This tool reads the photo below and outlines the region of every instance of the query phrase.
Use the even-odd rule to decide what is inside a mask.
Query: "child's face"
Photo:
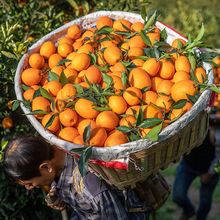
[[[40,169],[41,176],[30,178],[32,179],[24,180],[18,180],[17,183],[23,186],[28,190],[32,190],[30,189],[41,187],[47,185],[52,185],[50,184],[54,181],[55,175],[55,170],[53,169],[42,168],[44,169]]]

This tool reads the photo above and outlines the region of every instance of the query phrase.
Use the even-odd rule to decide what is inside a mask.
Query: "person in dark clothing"
[[[70,207],[72,211],[71,220],[104,220],[144,220],[148,219],[148,211],[144,209],[144,205],[133,190],[126,191],[126,195],[124,195],[125,192],[119,191],[111,187],[105,182],[99,178],[92,172],[87,172],[86,176],[82,177],[79,172],[77,161],[72,155],[68,154],[57,147],[51,145],[42,138],[30,136],[28,137],[21,137],[11,141],[5,151],[3,164],[7,176],[30,190],[36,187],[50,186],[50,190],[46,197],[46,201],[49,206],[54,209],[63,210],[66,206]],[[130,207],[131,208],[142,210],[141,212],[129,212]],[[126,196],[128,199],[124,200]]]
[[[180,220],[185,220],[189,219],[196,214],[196,220],[206,220],[212,204],[212,198],[214,190],[217,184],[219,179],[219,175],[215,171],[215,167],[219,159],[220,151],[220,143],[216,134],[215,126],[210,126],[208,133],[202,145],[192,150],[190,154],[184,156],[181,161],[177,169],[176,175],[173,187],[173,201],[179,205],[183,210]],[[201,183],[200,188],[200,192],[199,205],[196,213],[194,206],[190,200],[187,194],[191,184],[196,177],[200,177],[200,181]]]

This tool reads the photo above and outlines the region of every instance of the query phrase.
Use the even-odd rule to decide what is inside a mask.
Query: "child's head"
[[[5,151],[4,158],[4,167],[6,175],[10,178],[25,186],[26,188],[30,189],[36,186],[46,185],[51,183],[55,175],[53,169],[53,165],[51,162],[54,156],[54,148],[41,137],[29,136],[20,137],[15,139],[11,141]]]

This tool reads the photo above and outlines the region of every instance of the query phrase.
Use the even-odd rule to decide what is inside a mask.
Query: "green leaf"
[[[52,124],[54,120],[57,115],[55,114],[53,114],[48,121],[45,126],[45,128],[47,128],[52,125]]]
[[[52,97],[47,90],[41,87],[40,88],[40,94],[45,98],[49,100],[52,100]]]
[[[95,107],[92,109],[99,111],[108,111],[112,109],[108,107],[107,107]]]
[[[91,125],[90,124],[86,126],[83,133],[83,139],[84,143],[88,143],[89,139],[90,141],[91,133]]]
[[[189,100],[192,104],[195,104],[197,100],[196,96],[194,96],[187,94],[187,96]]]
[[[125,87],[126,86],[128,81],[128,77],[126,73],[127,72],[122,72],[121,78],[123,86]]]
[[[181,100],[180,100],[174,103],[173,104],[171,108],[174,109],[179,109],[184,107],[187,102],[187,100],[183,99]]]
[[[205,30],[204,27],[203,22],[199,32],[197,36],[194,40],[195,41],[199,41],[203,38]]]
[[[96,31],[96,34],[100,35],[104,35],[109,34],[112,32],[113,32],[113,28],[105,26],[100,29]]]
[[[191,67],[192,70],[194,71],[196,67],[196,57],[195,59],[194,55],[190,54],[189,56],[188,54],[188,57]]]
[[[147,128],[152,127],[162,122],[162,120],[158,118],[147,118],[149,119],[145,119],[139,126],[141,128]]]
[[[139,126],[142,122],[144,117],[143,113],[142,108],[140,108],[137,118],[136,122],[136,126]]]
[[[132,131],[132,128],[125,126],[118,126],[116,129],[124,133],[128,133]]]
[[[55,73],[50,71],[49,74],[49,81],[59,81],[59,76]]]
[[[97,58],[95,54],[90,52],[89,53],[89,54],[91,61],[92,64],[96,64],[97,60]]]
[[[77,84],[72,85],[76,88],[78,94],[82,94],[84,91],[82,86],[78,84]]]
[[[68,59],[63,59],[61,60],[60,60],[56,66],[60,66],[66,63],[67,62],[72,62],[72,60]]]
[[[62,72],[60,76],[60,81],[62,85],[64,85],[68,83],[69,83],[69,82],[65,74]]]
[[[33,99],[41,95],[40,90],[40,88],[38,89],[34,92]]]
[[[145,33],[144,30],[141,30],[140,34],[142,38],[142,39],[147,46],[151,47],[151,45],[152,47],[151,42],[149,38]]]
[[[113,83],[113,81],[112,77],[104,73],[102,74],[103,76],[103,80],[106,84],[106,86],[107,84],[106,89],[110,88]]]
[[[1,142],[1,150],[4,150],[8,144],[9,141],[7,140],[2,139]]]
[[[66,108],[69,108],[74,106],[75,102],[76,101],[70,101],[72,102],[68,102],[66,106]]]
[[[2,54],[8,58],[17,60],[17,57],[13,54],[11,52],[5,51],[1,51]]]
[[[153,14],[149,17],[147,19],[146,23],[144,27],[144,29],[148,29],[150,27],[155,24],[157,17],[157,11],[155,10]]]
[[[160,124],[152,128],[144,138],[150,139],[152,141],[157,141],[158,140],[158,136],[162,128],[163,123],[160,123]]]
[[[26,108],[31,109],[31,103],[32,102],[28,101],[24,100],[26,101],[22,101],[23,104]]]
[[[116,31],[115,33],[119,35],[126,36],[130,36],[130,33],[125,31]]]
[[[166,40],[168,35],[167,36],[167,32],[165,28],[160,32],[161,40],[165,41]]]
[[[88,161],[92,154],[92,147],[89,147],[85,149],[81,155],[79,159],[79,171],[82,177],[84,177],[86,175],[88,166]]]
[[[24,91],[28,90],[30,87],[25,85],[26,84],[22,84],[21,86]]]
[[[216,85],[213,85],[209,86],[209,89],[218,94],[220,94],[220,87],[217,87]]]
[[[129,135],[129,140],[132,141],[136,141],[140,139],[141,138],[137,133],[131,132]]]
[[[146,7],[141,7],[141,16],[144,21],[145,23],[146,21],[147,12]]]
[[[34,111],[33,111],[29,113],[25,114],[26,115],[44,115],[50,113],[42,110],[36,110]]]
[[[19,101],[18,100],[14,100],[13,103],[12,107],[12,111],[18,110],[17,109],[19,106]]]

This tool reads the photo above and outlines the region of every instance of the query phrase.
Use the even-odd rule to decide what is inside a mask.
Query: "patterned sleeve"
[[[129,219],[126,211],[117,195],[110,190],[105,190],[99,194],[94,198],[97,206],[96,208],[99,210],[99,219],[112,220],[118,219],[119,220],[125,220]]]

